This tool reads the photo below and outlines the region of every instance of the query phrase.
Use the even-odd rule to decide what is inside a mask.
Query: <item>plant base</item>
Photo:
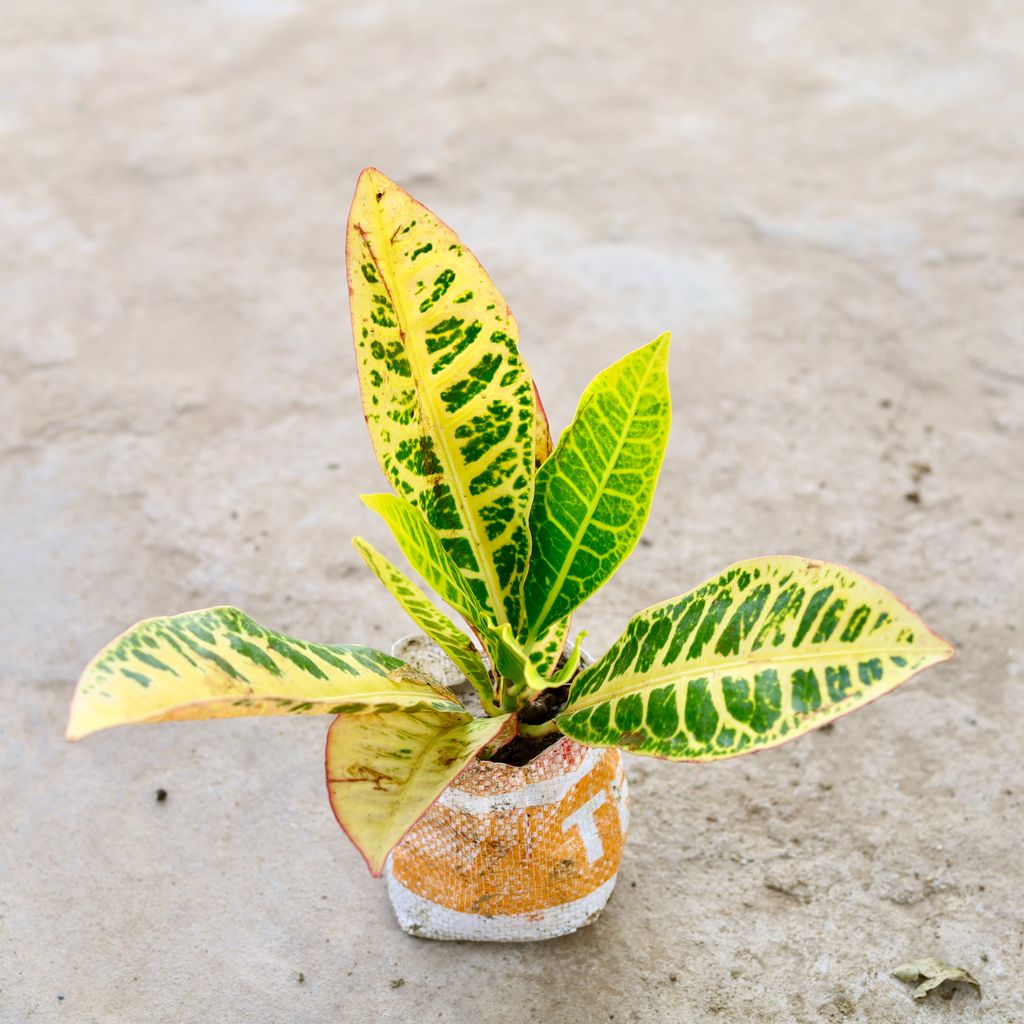
[[[606,904],[614,888],[628,825],[628,790],[618,750],[588,748],[564,737],[524,767],[477,761],[465,770],[395,849],[385,869],[389,895],[400,927],[407,933],[424,938],[485,941],[533,941],[568,934],[593,921]]]

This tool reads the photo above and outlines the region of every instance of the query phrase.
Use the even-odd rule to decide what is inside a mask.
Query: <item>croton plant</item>
[[[667,333],[601,371],[584,392],[573,420],[554,447],[536,387],[519,352],[516,320],[478,261],[443,222],[380,172],[369,168],[359,177],[348,225],[348,285],[362,404],[376,456],[393,491],[362,498],[384,521],[411,567],[469,628],[461,629],[392,561],[361,537],[353,541],[361,557],[417,626],[441,648],[473,687],[485,714],[476,717],[445,687],[394,657],[362,645],[317,643],[274,632],[230,606],[144,620],[107,646],[86,668],[73,699],[68,735],[73,740],[106,727],[130,723],[240,716],[331,714],[326,755],[328,790],[335,814],[376,875],[403,835],[474,757],[502,760],[527,741],[537,748],[563,734],[579,741],[677,761],[714,761],[781,744],[867,703],[952,654],[952,648],[888,591],[847,567],[802,557],[760,557],[737,563],[694,589],[638,612],[604,656],[580,670],[580,633],[570,645],[572,613],[608,580],[634,547],[646,522],[670,427]]]

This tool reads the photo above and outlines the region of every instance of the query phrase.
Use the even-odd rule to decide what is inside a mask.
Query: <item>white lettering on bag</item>
[[[574,826],[578,829],[588,860],[592,865],[604,855],[603,843],[599,834],[595,817],[595,813],[607,800],[607,793],[602,790],[585,803],[563,821],[562,830],[567,831]]]

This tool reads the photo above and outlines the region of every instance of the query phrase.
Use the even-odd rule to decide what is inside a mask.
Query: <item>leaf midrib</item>
[[[683,669],[671,670],[663,667],[663,671],[642,676],[632,673],[616,679],[645,680],[640,684],[625,688],[617,688],[614,693],[609,693],[602,687],[589,696],[589,700],[568,704],[562,714],[568,714],[660,686],[690,681],[712,673],[720,674],[740,668],[748,669],[789,662],[814,663],[821,661],[845,660],[842,656],[868,657],[880,655],[906,654],[937,655],[941,661],[950,656],[940,649],[927,647],[918,648],[905,646],[838,651],[828,654],[819,651],[805,654],[793,653],[776,657],[737,659],[726,662],[694,664]]]

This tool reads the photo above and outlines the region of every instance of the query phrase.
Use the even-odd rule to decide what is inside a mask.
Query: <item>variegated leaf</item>
[[[555,668],[564,649],[571,623],[571,614],[553,623],[542,636],[537,639],[529,651],[530,659],[539,674],[543,677],[548,677]]]
[[[439,596],[478,630],[486,630],[494,624],[491,616],[482,609],[472,588],[446,550],[438,534],[425,519],[419,510],[391,494],[361,495],[363,503],[382,518],[389,527],[396,542],[412,566]]]
[[[582,396],[575,419],[562,436],[554,452],[537,473],[535,496],[530,518],[532,553],[525,588],[529,645],[591,596],[616,570],[635,545],[646,522],[669,431],[671,411],[667,379],[668,333],[614,363],[594,379]]]
[[[490,675],[472,641],[447,618],[413,582],[382,554],[362,538],[353,538],[353,544],[367,565],[393,596],[419,628],[438,645],[473,685],[482,698],[493,699],[493,689]]]
[[[141,621],[104,648],[86,668],[75,691],[67,736],[75,740],[107,727],[133,723],[262,715],[342,713],[374,709],[427,708],[440,712],[462,712],[461,705],[449,691],[389,656],[364,646],[315,644],[266,629],[234,607],[219,607]]]
[[[514,715],[477,719],[465,713],[449,713],[425,709],[413,711],[377,712],[338,717],[329,729],[326,752],[326,775],[330,802],[339,823],[361,852],[374,876],[379,875],[390,851],[481,749],[492,745],[499,734],[514,726]]]
[[[472,590],[445,550],[437,534],[416,508],[390,494],[362,495],[364,504],[383,518],[390,528],[396,541],[410,563],[439,596],[466,619],[490,656],[492,663],[528,660],[528,655],[518,643],[510,625],[496,626],[492,618],[480,608]]]
[[[553,446],[548,419],[540,397],[539,390],[534,382],[534,399],[535,419],[534,442],[534,457],[536,466],[540,466],[551,454]]]
[[[610,745],[674,760],[712,761],[785,742],[881,696],[920,671],[952,656],[952,648],[888,591],[846,567],[782,555],[741,562],[686,595],[646,609],[631,620],[624,634],[601,659],[578,676],[557,725],[567,734],[588,744]]]
[[[517,327],[507,305],[474,256],[445,224],[387,177],[371,167],[360,175],[350,214],[347,251],[350,302],[364,414],[383,473],[403,498],[419,507],[470,584],[480,605],[500,622],[520,627],[522,584],[529,552],[528,514],[532,493],[536,423],[532,380],[517,351]]]

